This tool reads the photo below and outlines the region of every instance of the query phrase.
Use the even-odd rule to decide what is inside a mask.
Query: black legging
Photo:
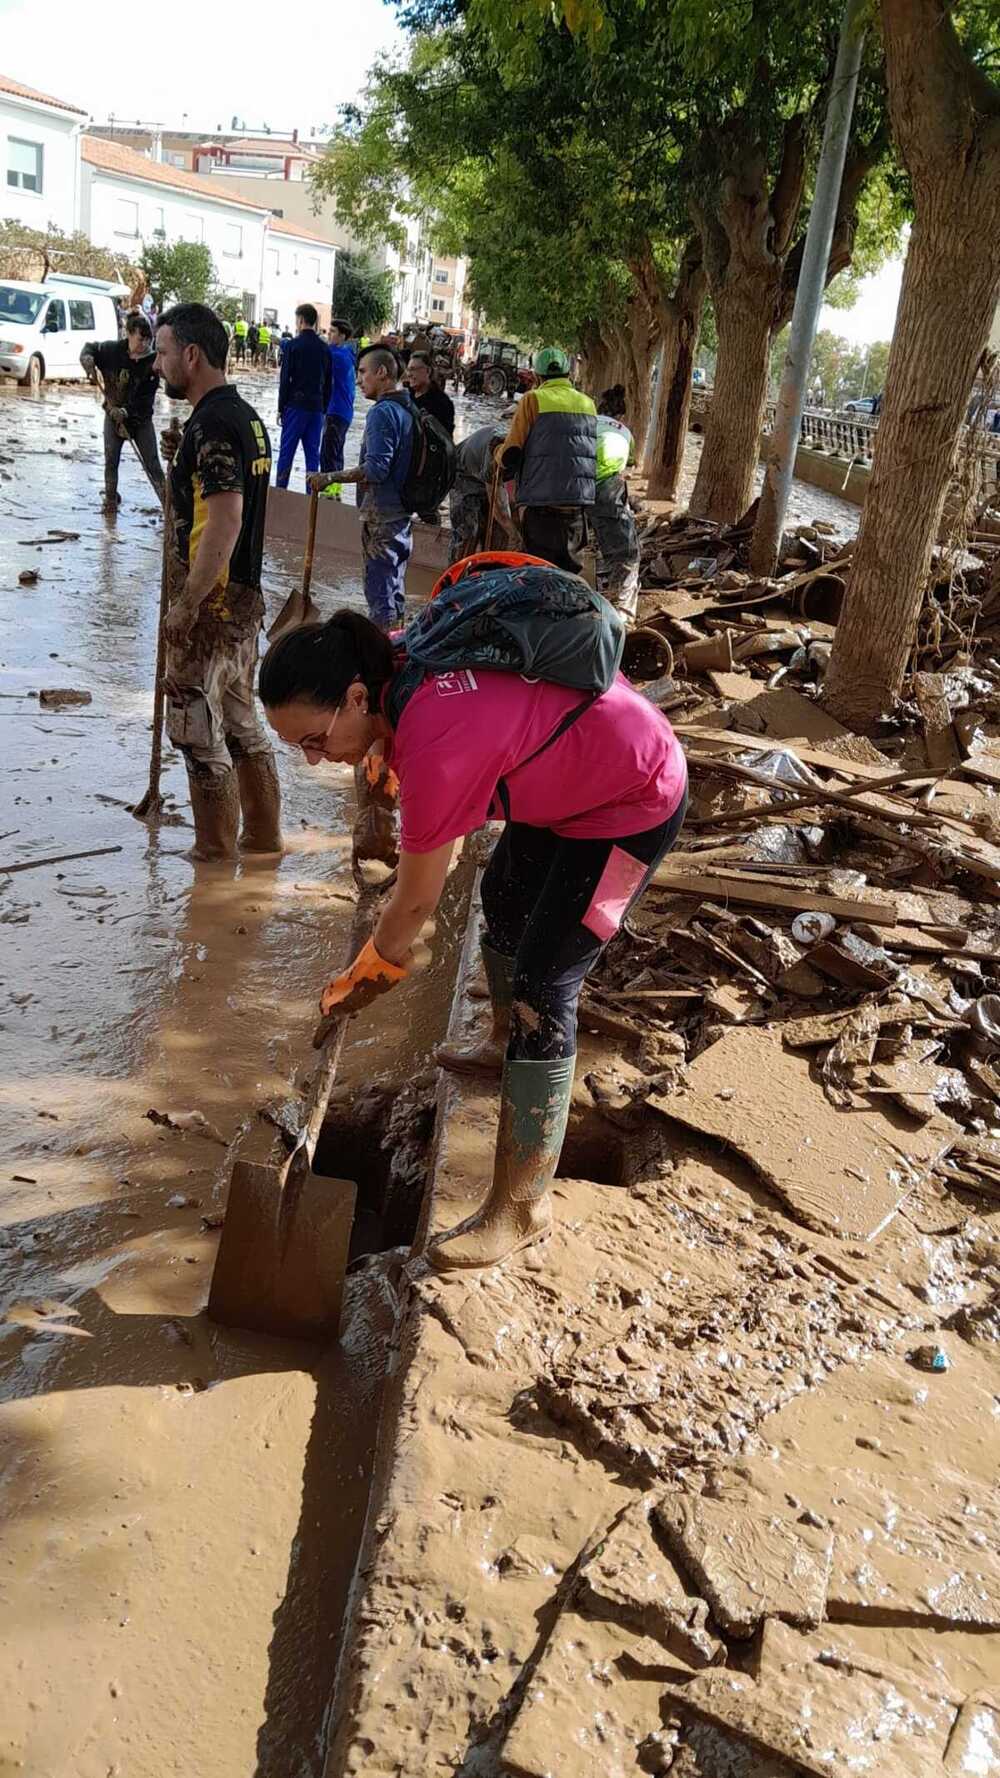
[[[686,793],[677,811],[664,824],[618,839],[569,839],[544,829],[513,822],[506,826],[483,877],[482,896],[488,945],[515,960],[514,1002],[507,1056],[511,1059],[554,1060],[576,1054],[577,1005],[583,982],[626,912],[644,890],[657,865],[673,845],[682,826],[687,802]]]

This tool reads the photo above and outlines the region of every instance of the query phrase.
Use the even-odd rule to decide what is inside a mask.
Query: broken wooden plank
[[[848,733],[845,727],[829,715],[821,706],[790,687],[781,687],[771,690],[763,690],[758,698],[744,707],[741,716],[750,725],[760,724],[760,730],[777,741],[795,736],[803,738],[809,743],[820,743],[825,740],[838,738]],[[735,651],[735,658],[743,659],[742,646]],[[775,639],[769,638],[772,647]]]
[[[107,846],[58,855],[52,855],[27,861],[0,865],[0,874],[12,874],[46,866],[117,853],[122,851],[122,845]]]
[[[872,1240],[889,1221],[921,1174],[944,1156],[961,1133],[953,1122],[938,1115],[916,1131],[889,1106],[843,1113],[829,1103],[812,1077],[808,1058],[783,1047],[780,1032],[770,1028],[733,1027],[688,1066],[684,1085],[670,1097],[653,1095],[646,1103],[666,1117],[726,1145],[744,1157],[795,1218],[808,1227],[846,1239]]]
[[[722,671],[711,669],[706,674],[718,696],[728,701],[744,703],[758,696],[762,682],[745,673]]]
[[[714,751],[735,751],[740,750],[775,751],[776,737],[731,730],[715,730],[699,724],[678,723],[673,725],[676,733],[685,740],[693,740]],[[885,775],[885,766],[842,757],[821,748],[799,743],[793,738],[783,739],[781,744],[786,750],[794,752],[801,761],[834,772],[846,779],[883,779]],[[934,782],[935,774],[929,771],[911,780],[915,783]]]
[[[914,695],[921,715],[926,750],[929,764],[934,771],[950,772],[960,761],[961,755],[953,728],[951,712],[946,693],[946,683],[942,674],[918,672],[913,675]]]
[[[872,924],[894,926],[899,921],[895,904],[887,895],[884,901],[873,899],[875,892],[869,890],[865,899],[857,901],[804,888],[791,888],[743,875],[736,871],[715,873],[681,869],[669,860],[657,868],[652,880],[653,886],[671,893],[747,904],[768,908],[830,913],[839,920],[863,920]]]

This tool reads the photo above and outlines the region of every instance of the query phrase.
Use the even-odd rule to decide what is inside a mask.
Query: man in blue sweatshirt
[[[309,475],[309,489],[322,492],[333,481],[363,485],[361,504],[365,594],[372,620],[387,631],[403,621],[406,566],[412,550],[412,515],[402,497],[414,445],[415,410],[409,393],[399,388],[400,364],[393,350],[375,346],[359,357],[361,390],[373,406],[367,415],[359,465],[346,473]]]
[[[355,353],[350,344],[352,330],[348,322],[338,319],[332,322],[329,332],[329,350],[332,374],[332,386],[327,408],[321,451],[320,468],[324,473],[336,475],[343,470],[345,438],[353,418],[357,375],[357,365]],[[340,499],[341,483],[335,480],[325,490],[327,496]]]
[[[304,302],[296,311],[296,337],[286,347],[282,355],[278,399],[278,418],[282,429],[276,479],[278,488],[287,488],[295,454],[300,441],[303,447],[307,474],[318,470],[324,416],[330,396],[332,374],[328,347],[317,331],[318,313],[313,305]]]

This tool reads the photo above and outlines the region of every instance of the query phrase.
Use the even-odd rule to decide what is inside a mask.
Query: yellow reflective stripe
[[[591,398],[573,386],[567,379],[557,378],[542,382],[533,392],[537,400],[540,413],[551,412],[576,412],[588,414],[596,414],[596,407]]]

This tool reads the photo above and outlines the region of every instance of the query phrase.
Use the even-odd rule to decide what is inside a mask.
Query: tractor
[[[530,362],[515,343],[498,339],[488,338],[480,341],[475,358],[469,363],[456,364],[455,371],[456,388],[463,388],[466,393],[476,395],[483,394],[496,398],[509,398],[535,386],[536,378],[530,368]]]

